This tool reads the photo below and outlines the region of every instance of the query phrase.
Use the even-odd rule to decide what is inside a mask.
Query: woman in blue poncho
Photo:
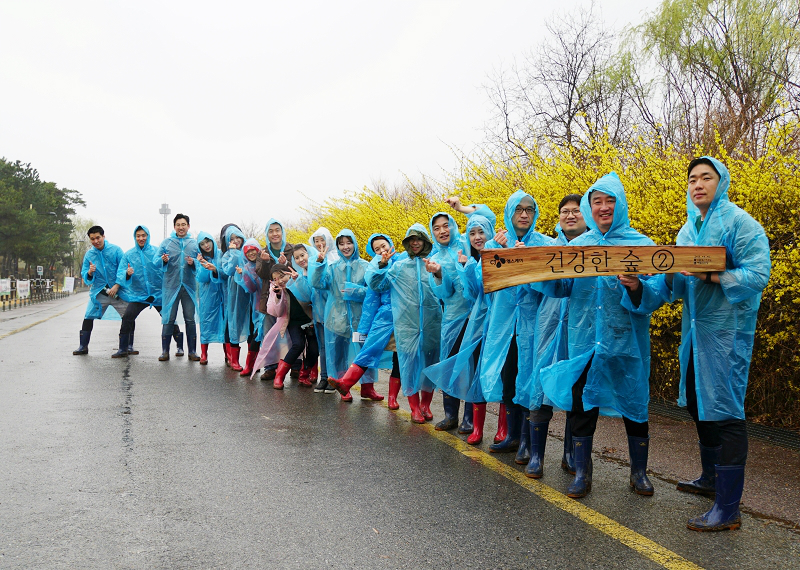
[[[212,236],[205,232],[199,232],[197,240],[200,252],[198,256],[199,267],[197,271],[197,279],[199,286],[199,298],[198,311],[200,326],[200,342],[201,347],[200,364],[204,365],[208,364],[208,344],[213,343],[225,343],[225,300],[226,286],[225,279],[219,268],[221,263],[221,255]]]
[[[249,304],[250,310],[248,327],[249,331],[247,339],[248,345],[248,352],[245,365],[239,376],[251,376],[264,334],[264,327],[265,319],[264,314],[258,311],[258,307],[263,285],[262,280],[257,271],[256,266],[261,253],[260,245],[255,239],[250,238],[245,243],[242,249],[244,257],[244,262],[242,266],[236,266],[233,278],[237,285],[246,291],[250,298]]]
[[[248,292],[237,284],[234,278],[237,266],[244,266],[245,260],[241,250],[246,238],[239,228],[234,225],[230,225],[225,229],[224,240],[225,246],[221,249],[225,250],[221,262],[221,270],[226,280],[226,308],[225,312],[228,347],[228,362],[232,370],[241,372],[242,368],[239,362],[240,350],[240,343],[245,342],[249,334],[251,307],[251,297]]]

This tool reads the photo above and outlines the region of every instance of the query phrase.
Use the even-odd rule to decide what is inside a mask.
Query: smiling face
[[[303,249],[299,250],[293,252],[293,258],[296,264],[303,269],[307,269],[308,265],[308,255],[307,250]]]
[[[380,257],[384,252],[389,252],[391,249],[389,242],[385,239],[377,237],[373,239],[371,243],[374,252],[376,257]]]
[[[409,250],[412,254],[416,256],[423,250],[424,246],[424,241],[420,238],[416,236],[411,236],[407,241]]]
[[[580,206],[578,202],[568,202],[562,206],[559,212],[559,223],[566,238],[570,240],[580,235],[586,231],[586,224],[584,219],[580,210]]]
[[[313,243],[317,250],[320,251],[324,248],[326,241],[325,237],[323,236],[314,236],[313,239]]]
[[[272,279],[273,283],[280,286],[284,286],[288,283],[292,276],[279,270],[277,271],[273,271],[272,275]]]
[[[254,262],[259,256],[259,250],[255,248],[251,248],[253,249],[248,249],[248,250],[245,254],[245,256],[249,261]]]
[[[174,223],[174,228],[176,235],[180,238],[186,237],[190,227],[189,223],[183,218],[178,218]]]
[[[283,237],[283,232],[280,224],[274,223],[269,226],[267,233],[267,238],[271,247],[274,249],[279,249],[282,243]]]
[[[533,223],[533,217],[535,212],[534,201],[528,196],[524,196],[516,207],[512,216],[512,225],[518,237],[523,237],[531,227]]]
[[[213,250],[213,243],[209,238],[205,238],[200,242],[199,246],[202,251],[207,254],[211,254]]]
[[[702,216],[704,217],[714,199],[720,178],[714,168],[707,164],[700,163],[692,169],[689,174],[688,181],[689,194],[693,204],[700,210]]]
[[[450,240],[450,234],[449,217],[442,215],[440,215],[433,219],[432,228],[433,236],[440,245],[448,245]]]
[[[469,232],[469,239],[471,246],[476,250],[481,252],[484,248],[487,240],[486,235],[482,228],[478,227],[473,227]]]
[[[147,233],[143,229],[138,229],[135,233],[135,239],[138,247],[142,248],[146,245],[148,237]]]
[[[88,235],[92,246],[101,251],[104,247],[104,243],[105,239],[103,234],[98,233],[92,233]]]
[[[593,219],[597,225],[600,232],[604,234],[609,231],[613,223],[613,219],[616,201],[615,197],[599,191],[593,191],[590,197],[591,210]]]
[[[239,236],[235,235],[234,234],[231,238],[230,243],[234,244],[235,245],[237,249],[241,249],[243,242],[244,244],[244,239]]]
[[[351,238],[346,236],[342,236],[337,239],[337,246],[339,250],[345,258],[349,258],[353,253],[355,248],[353,242]]]

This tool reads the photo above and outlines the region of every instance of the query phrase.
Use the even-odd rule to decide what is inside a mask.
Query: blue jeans
[[[169,323],[162,325],[162,336],[171,336],[174,329],[175,320],[177,316],[179,302],[182,307],[184,320],[186,327],[186,333],[187,337],[196,337],[195,314],[195,305],[188,291],[182,285],[177,296],[171,308],[169,318]]]

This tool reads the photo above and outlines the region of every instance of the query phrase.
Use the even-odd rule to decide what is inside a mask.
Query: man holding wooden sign
[[[638,278],[616,273],[600,264],[592,264],[585,268],[593,277],[544,281],[528,286],[550,297],[569,297],[568,337],[568,358],[542,369],[540,375],[543,393],[555,406],[569,411],[576,475],[566,494],[574,498],[584,497],[590,492],[592,481],[592,441],[599,413],[623,417],[628,437],[631,465],[630,484],[638,494],[653,495],[653,487],[646,474],[649,445],[648,416],[650,357],[649,326],[651,309],[660,303],[659,290],[645,278],[640,282]],[[596,181],[582,197],[580,208],[590,230],[572,241],[571,245],[596,247],[600,252],[604,246],[653,246],[653,241],[630,227],[625,191],[616,173],[612,172]],[[634,310],[622,306],[626,300]],[[627,289],[641,283],[634,292]]]

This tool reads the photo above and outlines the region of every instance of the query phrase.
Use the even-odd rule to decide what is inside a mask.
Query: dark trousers
[[[130,302],[125,312],[122,316],[121,334],[131,333],[135,331],[135,322],[141,312],[151,305],[147,303],[135,302]],[[173,333],[181,332],[177,324],[174,326]],[[161,313],[162,307],[156,305],[155,308],[160,315]]]
[[[516,334],[513,334],[507,354],[505,362],[501,371],[501,379],[503,386],[502,400],[508,410],[515,408],[523,409],[512,401],[516,393],[516,379],[518,372],[518,347],[516,339]]]
[[[304,329],[299,322],[294,323],[290,322],[288,325],[287,330],[291,340],[291,347],[283,359],[288,365],[292,366],[305,350],[305,356],[303,360],[305,367],[309,369],[315,365],[319,356],[318,344],[313,326],[311,325]],[[308,330],[309,334],[305,334]]]
[[[195,307],[194,302],[185,287],[181,285],[177,297],[174,301],[170,312],[168,324],[162,324],[162,336],[168,336],[172,334],[177,316],[179,302],[180,303],[183,313],[187,336],[190,338],[196,336],[195,317]]]
[[[745,465],[748,453],[748,439],[745,420],[736,419],[717,421],[701,421],[699,417],[696,392],[696,380],[693,362],[693,353],[690,351],[686,377],[686,390],[687,408],[695,423],[700,444],[706,447],[717,447],[722,446],[720,457],[720,465]]]
[[[585,411],[582,396],[588,377],[588,372],[591,367],[591,359],[572,389],[573,405],[572,410],[568,413],[573,437],[586,437],[593,436],[595,431],[599,414],[599,408],[595,407]],[[627,435],[631,437],[647,438],[649,433],[649,423],[645,422],[639,423],[623,417]]]

